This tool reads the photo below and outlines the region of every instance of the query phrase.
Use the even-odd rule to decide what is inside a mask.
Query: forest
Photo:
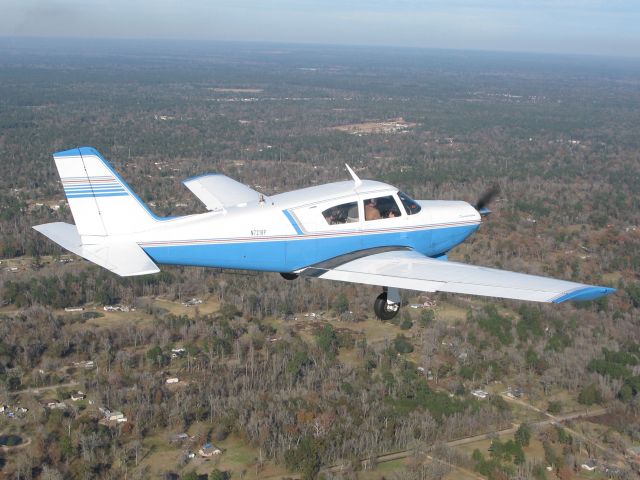
[[[382,48],[141,41],[86,41],[0,38],[0,217],[0,473],[10,479],[204,478],[501,479],[638,478],[640,464],[640,422],[640,61],[620,58]],[[203,206],[180,182],[198,174],[222,172],[267,195],[348,178],[346,162],[362,177],[389,182],[418,199],[474,200],[495,184],[501,189],[489,216],[474,237],[450,253],[450,259],[618,288],[617,294],[595,302],[549,305],[403,291],[404,310],[392,323],[375,320],[371,309],[377,288],[307,279],[286,282],[278,274],[164,266],[158,275],[123,279],[65,252],[30,227],[59,220],[73,223],[51,153],[83,145],[95,146],[160,217],[205,211]],[[218,459],[189,457],[208,442],[223,449]],[[600,477],[586,477],[581,464],[594,460]],[[104,408],[122,413],[123,422],[105,420]],[[168,440],[184,432],[189,442]],[[184,306],[191,299],[203,299],[202,305]],[[104,306],[127,307],[114,313]]]

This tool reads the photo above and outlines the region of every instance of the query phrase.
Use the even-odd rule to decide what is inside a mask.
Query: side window
[[[350,202],[347,203],[328,208],[322,212],[323,215],[328,224],[332,225],[359,222],[359,215],[357,202]]]
[[[403,192],[398,192],[398,196],[403,204],[404,207],[408,215],[412,215],[420,212],[421,208],[415,201]]]
[[[396,202],[392,196],[386,196],[382,197],[378,197],[364,200],[365,220],[374,220],[398,217],[402,214],[401,213]]]

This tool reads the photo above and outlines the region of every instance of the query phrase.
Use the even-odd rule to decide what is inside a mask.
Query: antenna
[[[345,164],[346,167],[349,173],[352,177],[354,181],[354,188],[358,188],[362,183],[361,179],[358,177],[356,173],[352,170],[348,164]]]

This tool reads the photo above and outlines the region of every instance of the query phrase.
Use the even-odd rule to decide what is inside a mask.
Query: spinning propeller
[[[487,207],[490,202],[500,193],[500,187],[496,184],[482,194],[479,198],[475,206],[476,210],[482,215],[487,215],[491,213],[491,212]]]

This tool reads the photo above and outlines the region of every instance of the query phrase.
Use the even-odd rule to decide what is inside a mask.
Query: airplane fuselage
[[[241,205],[219,211],[162,221],[159,227],[140,235],[136,241],[156,263],[281,272],[291,272],[338,257],[378,249],[401,248],[412,249],[430,257],[440,256],[462,242],[480,226],[480,215],[470,204],[457,201],[419,201],[420,211],[410,216],[399,198],[397,189],[379,182],[366,181],[355,191],[352,182],[341,182],[279,194],[252,205]],[[365,203],[370,198],[391,198],[397,205],[398,216],[366,220]],[[322,214],[335,205],[357,204],[358,215],[349,222],[330,224]]]

